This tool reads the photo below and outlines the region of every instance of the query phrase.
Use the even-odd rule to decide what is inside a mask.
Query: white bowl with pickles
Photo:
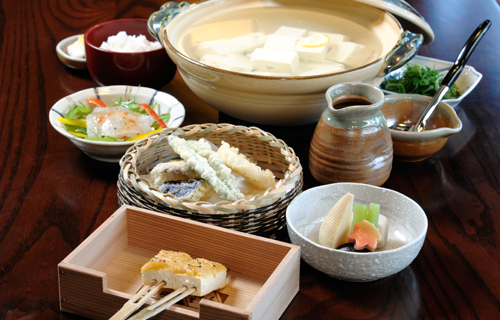
[[[455,64],[452,62],[417,55],[404,66],[388,74],[380,86],[383,92],[388,95],[395,94],[420,94],[433,97],[439,87],[441,82],[448,71]],[[448,104],[454,108],[475,88],[482,78],[482,74],[470,65],[466,65],[455,83],[447,93],[442,101]],[[418,82],[420,87],[416,89],[409,83]],[[429,69],[419,70],[417,65]]]
[[[151,88],[130,86],[106,86],[86,89],[67,96],[61,99],[53,105],[49,112],[49,120],[53,128],[67,138],[86,154],[96,160],[107,162],[118,162],[128,149],[138,141],[146,138],[150,134],[160,131],[164,128],[175,128],[181,125],[185,116],[185,110],[182,104],[174,97],[166,93]]]
[[[360,183],[335,183],[309,189],[303,192],[288,206],[286,216],[288,232],[292,243],[301,246],[301,258],[314,268],[334,278],[355,282],[366,282],[381,279],[397,273],[407,267],[417,256],[423,245],[427,231],[428,223],[425,212],[416,202],[401,193],[388,189]],[[378,211],[378,223],[372,223],[370,204],[374,204]]]

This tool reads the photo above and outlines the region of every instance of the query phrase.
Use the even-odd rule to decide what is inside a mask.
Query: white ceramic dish
[[[336,83],[355,81],[370,83],[378,86],[383,77],[376,77],[380,70],[384,68],[384,61],[386,57],[397,44],[407,49],[419,48],[418,40],[406,45],[397,42],[404,31],[394,16],[377,8],[346,0],[328,0],[316,1],[306,0],[270,1],[248,0],[209,0],[178,8],[163,6],[161,10],[151,15],[148,23],[150,32],[154,32],[175,64],[189,88],[205,102],[220,111],[234,117],[255,123],[277,125],[297,125],[317,122],[327,105],[324,95],[327,89]],[[198,43],[209,40],[225,38],[229,39],[257,31],[267,34],[275,32],[281,26],[300,27],[309,30],[342,33],[351,37],[351,41],[373,45],[376,50],[366,64],[344,71],[310,75],[291,75],[260,73],[250,74],[220,69],[199,62],[194,53],[194,48]],[[178,14],[169,14],[171,9]],[[413,56],[408,52],[407,57]]]
[[[94,159],[106,162],[118,162],[128,149],[138,141],[120,142],[101,142],[86,140],[75,136],[67,132],[64,126],[57,119],[72,108],[75,102],[81,102],[86,103],[88,97],[96,97],[102,100],[105,104],[110,105],[121,98],[125,101],[135,98],[136,103],[146,103],[150,105],[157,103],[161,106],[158,113],[164,113],[170,110],[171,116],[167,124],[168,127],[172,128],[179,127],[183,122],[185,115],[185,110],[182,104],[174,97],[164,92],[158,91],[154,89],[144,87],[124,86],[106,86],[86,89],[72,94],[61,99],[53,105],[49,112],[49,120],[53,128],[66,137],[86,154]]]
[[[76,35],[64,39],[59,42],[56,47],[56,52],[59,59],[62,63],[71,68],[80,70],[87,69],[86,60],[85,58],[77,58],[70,56],[67,52],[67,47],[71,44],[78,40],[81,35]]]
[[[443,99],[443,101],[453,107],[457,106],[477,85],[480,81],[483,75],[472,67],[473,66],[466,65],[456,81],[456,84],[460,90],[461,96],[455,99]],[[416,55],[408,64],[418,64],[433,68],[440,72],[446,73],[453,65],[453,62],[446,61],[428,57]],[[403,72],[406,67],[406,65],[401,68],[392,72],[388,76]],[[399,94],[387,90],[381,89],[386,94]]]
[[[423,245],[427,230],[428,222],[424,211],[416,202],[402,194],[392,190],[365,184],[353,183],[335,183],[309,189],[297,196],[287,209],[286,217],[288,232],[292,243],[301,246],[301,258],[314,268],[337,279],[356,282],[364,282],[377,280],[394,274],[406,268],[417,256]],[[387,246],[379,251],[367,253],[347,252],[325,247],[317,243],[318,231],[324,218],[339,199],[348,192],[354,194],[354,203],[364,204],[373,203],[379,203],[381,207],[381,214],[385,215],[389,222],[389,234]]]

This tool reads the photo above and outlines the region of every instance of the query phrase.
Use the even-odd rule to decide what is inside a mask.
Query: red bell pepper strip
[[[143,103],[141,104],[140,105],[143,110],[144,110],[156,120],[158,124],[161,128],[167,128],[167,126],[163,121],[158,115],[149,105]]]
[[[88,99],[88,103],[94,106],[95,107],[106,107],[106,106],[100,99],[89,97]]]

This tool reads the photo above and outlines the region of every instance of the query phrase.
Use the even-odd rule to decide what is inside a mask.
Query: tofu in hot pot
[[[274,72],[296,74],[298,70],[300,61],[297,53],[292,51],[288,51],[270,50],[262,48],[258,48],[254,50],[251,56],[251,63],[255,70],[260,71],[270,71]]]
[[[209,41],[200,43],[194,50],[194,54],[200,59],[204,56],[209,54],[212,55],[217,55],[224,56],[230,53],[243,53],[245,50],[245,48],[230,40],[226,39],[221,39],[219,40]]]
[[[339,43],[335,43],[327,54],[326,59],[342,63],[349,66],[353,67],[357,67],[362,65],[367,62],[371,56],[375,51],[373,48],[356,43],[352,42],[341,42]]]
[[[232,41],[242,47],[245,48],[245,53],[250,53],[255,49],[259,47],[262,47],[266,41],[267,36],[259,32],[255,32],[255,33],[248,34],[231,39],[231,41]]]

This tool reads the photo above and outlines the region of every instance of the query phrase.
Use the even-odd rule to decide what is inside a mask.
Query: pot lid
[[[372,6],[394,14],[398,19],[404,30],[408,30],[415,33],[421,33],[424,37],[424,44],[430,44],[435,38],[433,30],[431,28],[420,13],[404,0],[352,0],[354,1]]]

